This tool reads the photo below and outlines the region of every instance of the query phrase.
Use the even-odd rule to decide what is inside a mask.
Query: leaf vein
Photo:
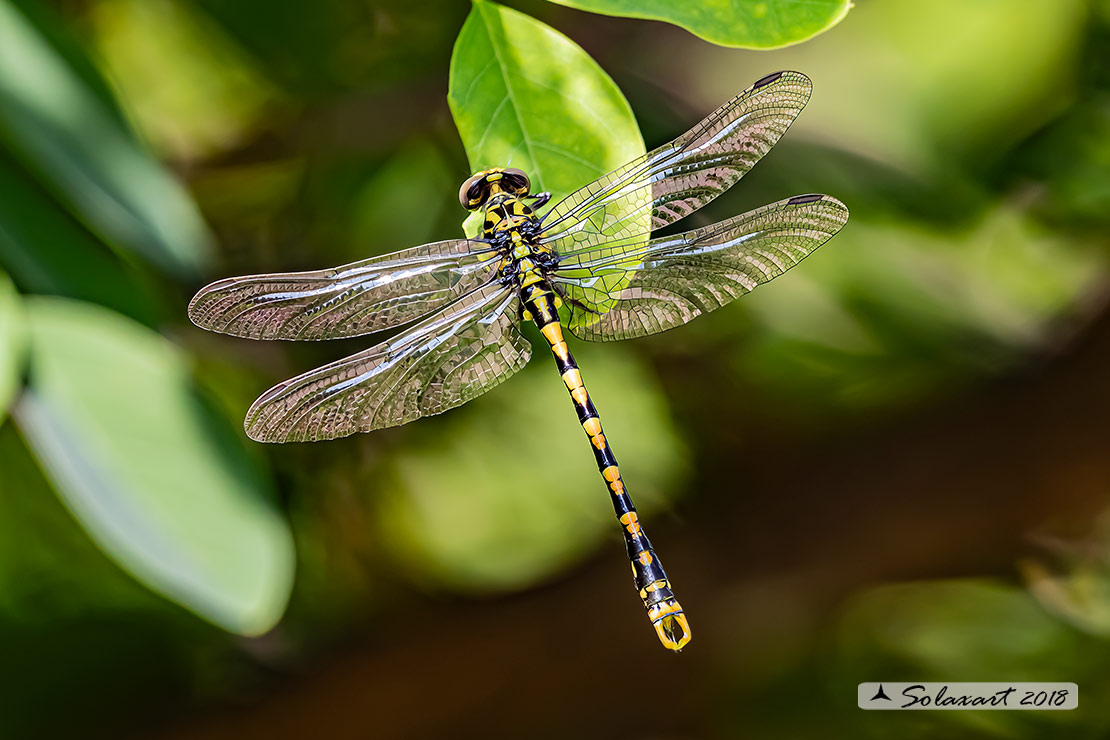
[[[489,30],[489,24],[487,20],[486,25],[495,58],[501,70],[508,98],[512,105],[513,110],[523,136],[524,144],[529,156],[538,186],[542,191],[544,180],[540,168],[535,156],[532,142],[524,123],[511,83],[509,71],[502,57],[498,46]],[[482,9],[485,4],[479,3],[475,6]],[[483,8],[483,19],[485,20],[485,12]]]

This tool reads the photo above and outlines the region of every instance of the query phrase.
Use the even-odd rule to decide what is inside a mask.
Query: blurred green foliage
[[[130,135],[30,21],[11,4],[0,5],[0,139],[76,215],[109,244],[145,256],[171,271],[195,275],[209,251],[207,232],[190,198],[173,178],[141,152]]]
[[[816,651],[831,660],[825,667],[817,667],[829,712],[838,712],[844,727],[856,737],[879,738],[895,735],[909,739],[947,737],[1004,738],[1062,737],[1085,738],[1103,737],[1110,724],[1101,707],[1110,689],[1104,666],[1110,655],[1110,645],[1095,643],[1082,633],[1048,615],[1030,595],[1017,588],[986,580],[960,579],[883,586],[861,594],[843,606],[829,640]],[[865,676],[886,677],[912,676],[914,681],[950,681],[952,676],[967,676],[969,680],[988,680],[987,676],[1004,676],[1013,681],[1077,681],[1083,698],[1075,712],[929,712],[916,716],[876,717],[884,713],[836,710],[833,705],[840,685],[873,680]],[[772,730],[767,737],[782,737]]]
[[[279,93],[220,27],[187,4],[124,0],[93,4],[89,16],[98,55],[112,81],[127,88],[118,90],[121,102],[152,147],[180,162],[213,157],[236,146],[260,128],[268,108],[275,106]],[[145,63],[155,55],[175,70],[173,84],[167,84],[160,70]]]
[[[0,424],[7,408],[19,385],[24,349],[23,318],[19,298],[6,274],[0,271]]]
[[[323,655],[359,643],[422,676],[437,674],[444,640],[437,628],[473,599],[533,591],[512,607],[512,625],[545,624],[544,588],[619,560],[619,536],[561,386],[542,357],[494,393],[448,415],[336,443],[260,448],[239,432],[244,409],[267,385],[367,346],[363,339],[311,345],[255,343],[205,334],[187,325],[184,305],[202,281],[231,274],[326,267],[460,233],[455,191],[471,170],[513,162],[557,197],[673,136],[768,71],[795,67],[814,78],[814,99],[789,134],[743,184],[690,219],[697,226],[796,193],[826,191],[849,203],[853,218],[841,235],[789,276],[679,331],[631,343],[574,347],[658,548],[694,525],[674,523],[679,511],[701,522],[672,576],[723,597],[692,617],[696,638],[674,684],[674,714],[693,735],[774,737],[1075,737],[1103,737],[1110,538],[1103,527],[1024,565],[1027,592],[1002,553],[964,566],[977,579],[848,586],[818,579],[799,588],[843,598],[831,607],[812,596],[800,617],[787,597],[754,598],[760,629],[732,628],[727,603],[762,566],[734,532],[751,523],[776,543],[777,567],[791,569],[812,528],[846,533],[861,511],[846,508],[843,521],[810,519],[828,495],[824,481],[782,492],[758,475],[761,458],[792,472],[859,431],[910,438],[913,414],[935,403],[960,402],[1067,347],[1102,308],[1110,221],[1110,12],[1106,1],[867,2],[846,15],[848,2],[674,3],[519,0],[510,9],[490,2],[110,0],[52,3],[0,1],[0,655],[0,737],[143,736],[211,704],[244,712],[259,693]],[[1067,716],[938,714],[893,725],[845,706],[856,682],[885,677],[1079,681],[1082,711]],[[584,673],[625,637],[576,633]],[[628,593],[627,640],[640,653],[657,650]],[[780,51],[743,52],[706,45],[673,25],[720,44],[768,49],[801,41],[840,22],[830,33]],[[574,736],[615,736],[566,705]],[[504,677],[486,691],[505,706],[526,683]],[[763,520],[767,499],[794,498],[790,520]],[[359,696],[359,716],[375,728],[389,712]],[[624,662],[598,668],[615,687],[630,675]],[[389,653],[406,638],[378,628],[408,624],[410,652]],[[493,644],[464,653],[475,672]],[[540,449],[519,443],[540,430],[550,442]],[[305,721],[338,737],[325,713]],[[804,712],[788,701],[800,691],[815,698]],[[513,665],[543,673],[528,655]],[[422,693],[419,714],[439,707]]]
[[[565,388],[550,382],[551,369],[535,362],[492,397],[482,412],[463,410],[442,420],[444,428],[428,439],[422,435],[396,451],[389,465],[391,481],[379,505],[381,536],[401,556],[415,578],[476,592],[524,587],[563,571],[611,533],[611,514],[596,505],[596,475],[590,451],[576,434],[576,418],[566,413]],[[669,422],[658,386],[639,363],[598,349],[577,353],[593,396],[606,399],[607,434],[620,442],[623,475],[638,482],[635,501],[648,518],[675,491],[687,450]],[[550,428],[550,443],[541,451],[504,454],[504,440],[532,439],[535,428]],[[536,475],[543,460],[559,460],[558,475]]]

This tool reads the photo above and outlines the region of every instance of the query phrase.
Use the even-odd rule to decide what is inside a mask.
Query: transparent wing
[[[531,346],[519,331],[519,298],[510,288],[493,283],[463,297],[431,317],[387,341],[359,353],[278,384],[259,397],[248,411],[245,426],[248,436],[260,442],[317,441],[408,423],[418,417],[437,414],[462,404],[491,389],[523,367],[531,355]]]
[[[636,239],[613,243],[604,249],[561,260],[550,279],[563,296],[569,315],[566,327],[581,339],[600,341],[626,339],[665,331],[724,305],[790,269],[840,230],[848,218],[848,209],[836,199],[826,195],[803,195],[781,201],[697,230],[647,241]]]
[[[189,317],[197,326],[214,331],[254,339],[316,340],[360,336],[413,321],[492,280],[497,257],[485,243],[463,240],[437,242],[327,270],[247,276],[219,280],[200,290],[189,304]]]
[[[542,218],[543,231],[539,240],[564,256],[596,248],[609,240],[647,234],[685,217],[729,188],[755,165],[787,130],[809,99],[812,87],[810,80],[799,72],[778,72],[759,80],[686,133],[575,192],[551,208]]]

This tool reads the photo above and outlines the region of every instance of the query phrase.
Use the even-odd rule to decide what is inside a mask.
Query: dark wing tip
[[[830,195],[824,194],[804,194],[794,196],[785,201],[785,205],[800,205],[819,202],[822,202],[844,212],[846,218],[849,211],[846,205],[838,199]]]
[[[773,95],[778,91],[782,91],[784,95],[797,97],[796,105],[799,110],[805,106],[812,94],[813,86],[809,77],[798,71],[784,70],[769,74],[758,80],[738,96],[739,99],[765,94]],[[767,92],[763,93],[766,87]]]
[[[779,71],[774,73],[769,74],[753,83],[752,89],[755,90],[765,86],[781,78],[786,73],[783,71]]]
[[[812,82],[808,76],[798,71],[786,70],[782,70],[767,75],[761,78],[751,85],[750,89],[754,91],[771,84],[784,77],[788,77],[795,82],[803,84],[807,87],[812,88]]]
[[[835,235],[847,223],[850,213],[846,205],[835,197],[825,194],[805,194],[794,196],[775,205],[779,207],[799,207],[803,209],[810,207],[816,209],[826,218],[830,219],[830,225],[835,223],[835,228],[830,228],[829,237]]]

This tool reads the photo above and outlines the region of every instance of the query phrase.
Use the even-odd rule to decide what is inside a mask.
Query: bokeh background
[[[464,1],[0,0],[0,276],[0,515],[0,737],[200,738],[573,737],[594,738],[1102,738],[1110,731],[1110,22],[1106,0],[861,0],[839,25],[813,40],[778,51],[727,50],[663,23],[599,16],[533,0],[508,3],[569,35],[609,73],[628,98],[649,148],[664,142],[767,72],[796,68],[814,79],[813,100],[783,142],[738,186],[692,218],[698,225],[801,192],[831,192],[853,210],[844,231],[788,276],[685,328],[631,343],[574,346],[647,527],[691,618],[695,641],[678,657],[659,648],[630,584],[619,533],[564,390],[545,356],[491,394],[445,416],[335,442],[274,447],[251,444],[240,431],[244,409],[270,384],[368,345],[365,340],[303,345],[252,342],[204,333],[186,321],[187,298],[206,281],[232,274],[325,267],[461,233],[455,191],[470,170],[445,99],[452,44],[470,8]],[[855,708],[855,684],[875,680],[1077,681],[1081,707],[1074,712],[868,713]],[[548,434],[547,448],[519,444],[537,428]]]

